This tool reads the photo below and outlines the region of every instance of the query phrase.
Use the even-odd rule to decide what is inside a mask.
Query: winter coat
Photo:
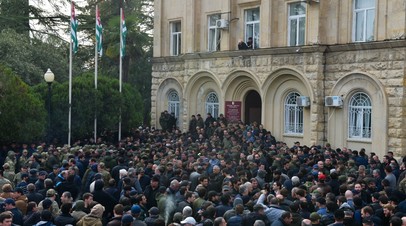
[[[91,215],[87,215],[84,217],[76,223],[76,226],[103,226],[101,219]]]
[[[70,214],[62,214],[64,213],[61,214],[55,218],[54,222],[56,226],[64,226],[69,224],[74,225],[76,221]]]

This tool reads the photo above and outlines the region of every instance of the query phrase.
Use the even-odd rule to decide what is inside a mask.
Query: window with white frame
[[[249,47],[254,48],[259,48],[260,28],[260,10],[259,8],[255,8],[253,9],[249,9],[245,11],[245,41]],[[250,44],[250,39],[252,39],[252,44]]]
[[[217,30],[216,21],[220,19],[222,19],[221,18],[220,14],[216,14],[212,15],[209,15],[208,20],[208,51],[216,51],[220,50],[221,31],[218,28]]]
[[[353,34],[355,42],[359,42],[374,41],[374,34],[375,12],[375,0],[354,0],[354,19],[353,30],[354,30]]]
[[[214,118],[218,118],[219,112],[219,102],[217,94],[215,92],[211,92],[207,95],[206,100],[206,113],[211,113],[212,117]]]
[[[289,4],[288,30],[288,40],[289,46],[293,46],[304,45],[305,43],[305,38],[306,16],[306,3],[302,2],[295,2],[297,3],[293,3]]]
[[[174,113],[176,118],[179,118],[180,104],[180,99],[177,91],[173,90],[168,93],[168,112],[170,113]]]
[[[348,126],[349,134],[349,138],[367,139],[371,138],[372,116],[372,106],[370,97],[366,94],[362,92],[359,92],[354,94],[351,98],[349,102],[349,128]]]
[[[181,22],[179,21],[175,21],[177,22],[171,22],[170,25],[170,53],[172,56],[176,56],[180,54],[181,52]]]
[[[300,96],[300,94],[296,92],[292,92],[287,95],[287,96],[285,100],[284,107],[285,114],[284,124],[284,128],[285,134],[303,134],[303,107],[297,105],[297,103],[296,98]]]

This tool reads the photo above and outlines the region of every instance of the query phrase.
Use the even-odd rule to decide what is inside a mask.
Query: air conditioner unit
[[[340,96],[326,96],[325,99],[325,106],[330,107],[342,107],[343,105],[342,97]]]
[[[319,3],[319,0],[301,0],[301,2],[305,2],[310,4],[310,3],[314,2],[315,3]]]
[[[310,98],[307,96],[299,96],[296,98],[296,102],[297,106],[306,107],[310,106]]]
[[[217,20],[216,21],[216,28],[223,29],[223,28],[227,28],[228,26],[228,21],[224,19],[219,19]]]

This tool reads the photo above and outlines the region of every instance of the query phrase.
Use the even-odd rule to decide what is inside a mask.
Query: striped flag
[[[96,41],[97,51],[101,57],[103,53],[102,44],[102,26],[100,16],[100,12],[98,7],[96,5]]]
[[[73,52],[76,53],[78,49],[78,43],[77,32],[78,22],[75,13],[75,8],[73,0],[71,3],[71,33],[72,47]]]
[[[121,39],[120,48],[121,46],[120,52],[120,56],[123,58],[125,55],[125,50],[126,40],[127,30],[125,22],[124,12],[122,8],[121,9]]]

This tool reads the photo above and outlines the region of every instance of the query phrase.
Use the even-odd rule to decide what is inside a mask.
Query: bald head
[[[348,201],[348,199],[352,199],[353,198],[353,194],[351,190],[347,190],[345,193],[345,197]]]
[[[307,219],[304,219],[301,224],[301,226],[311,226],[312,225],[311,220]]]

